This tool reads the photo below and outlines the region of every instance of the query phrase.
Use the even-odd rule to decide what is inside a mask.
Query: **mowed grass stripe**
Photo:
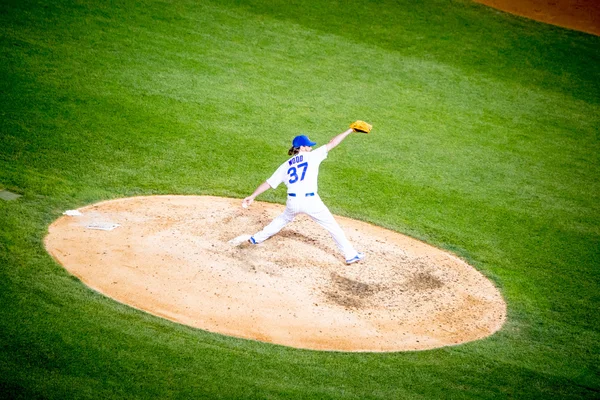
[[[0,174],[1,185],[26,195],[15,204],[0,204],[2,259],[2,385],[12,392],[55,397],[313,397],[317,398],[556,397],[582,398],[598,387],[598,232],[598,97],[597,38],[511,18],[464,2],[334,4],[329,2],[215,3],[121,2],[90,4],[69,3],[3,5],[2,34],[3,69]],[[322,143],[359,116],[375,124],[373,136],[354,136],[323,166],[321,192],[334,211],[405,232],[451,250],[468,259],[499,285],[509,302],[510,320],[502,332],[485,341],[430,352],[384,355],[352,355],[305,352],[234,339],[176,326],[111,302],[74,281],[47,257],[40,243],[48,223],[66,209],[109,198],[152,193],[211,194],[243,197],[284,158],[290,137],[304,131]],[[353,12],[376,23],[347,24]],[[281,189],[264,195],[268,201],[283,201]]]

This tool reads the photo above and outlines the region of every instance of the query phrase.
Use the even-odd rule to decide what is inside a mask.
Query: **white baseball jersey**
[[[351,259],[359,254],[349,241],[329,210],[322,201],[318,193],[318,175],[320,163],[327,157],[327,147],[324,145],[311,152],[302,152],[292,157],[281,165],[271,177],[266,182],[274,189],[282,183],[286,183],[288,194],[285,211],[262,230],[251,237],[252,243],[261,243],[277,233],[285,226],[294,220],[296,215],[302,213],[309,215],[312,219],[326,229],[331,235],[334,241],[347,260]]]
[[[311,152],[302,152],[292,157],[281,165],[269,179],[267,179],[267,183],[274,189],[282,182],[287,186],[288,193],[293,193],[301,196],[307,193],[318,193],[318,175],[320,163],[327,157],[327,147],[324,145]]]

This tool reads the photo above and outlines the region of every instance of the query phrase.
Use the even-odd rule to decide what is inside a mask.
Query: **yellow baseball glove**
[[[360,132],[368,134],[371,130],[373,126],[361,120],[357,120],[350,125],[350,128],[354,130],[356,132]]]

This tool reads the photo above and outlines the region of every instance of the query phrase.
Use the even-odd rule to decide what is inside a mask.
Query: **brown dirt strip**
[[[596,0],[473,0],[476,2],[504,11],[542,22],[558,26],[590,33],[596,35],[600,35],[600,1]]]

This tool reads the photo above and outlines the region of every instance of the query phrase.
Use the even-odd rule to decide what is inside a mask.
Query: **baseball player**
[[[328,153],[342,142],[352,131],[360,131],[368,134],[372,126],[361,121],[357,121],[351,125],[350,129],[332,138],[330,142],[312,151],[316,143],[312,141],[305,135],[296,136],[288,153],[291,157],[281,165],[269,179],[259,185],[251,195],[243,200],[242,205],[245,208],[252,204],[255,198],[270,188],[276,189],[282,182],[287,186],[287,199],[285,211],[262,230],[250,237],[248,241],[252,244],[257,244],[266,240],[280,231],[284,226],[293,221],[296,215],[303,213],[309,216],[329,232],[340,251],[344,256],[347,264],[352,264],[361,260],[366,256],[354,248],[318,194],[318,173],[321,162],[327,158]]]

